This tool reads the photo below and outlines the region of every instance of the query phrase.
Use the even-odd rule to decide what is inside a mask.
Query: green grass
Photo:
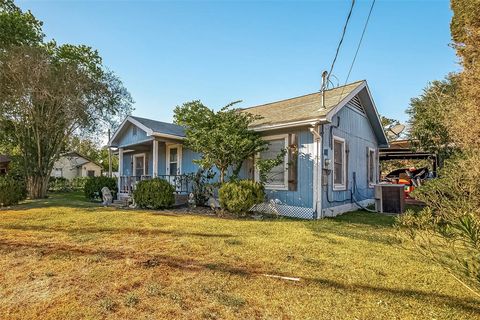
[[[190,215],[181,215],[166,211],[120,210],[102,207],[84,201],[81,194],[53,194],[50,199],[27,202],[13,209],[0,211],[0,316],[4,319],[289,319],[479,319],[480,303],[442,270],[406,248],[395,237],[392,217],[362,212],[354,212],[332,219],[308,221],[282,219],[265,221],[240,220]],[[264,274],[301,278],[298,282],[269,277]]]

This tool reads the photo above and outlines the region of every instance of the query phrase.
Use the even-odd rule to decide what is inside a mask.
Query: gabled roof
[[[290,127],[305,126],[331,122],[334,115],[354,98],[361,102],[364,111],[372,126],[372,129],[377,137],[380,146],[388,146],[388,142],[379,118],[378,112],[372,98],[366,81],[358,81],[342,86],[326,90],[324,93],[325,99],[322,105],[322,93],[318,92],[262,105],[242,109],[242,111],[261,116],[262,118],[254,122],[251,127],[254,131],[264,131]]]
[[[171,139],[176,139],[181,140],[185,138],[185,130],[182,126],[171,123],[163,122],[155,120],[149,119],[133,116],[127,116],[120,126],[115,132],[109,142],[109,146],[116,146],[115,141],[118,136],[126,126],[127,123],[130,123],[136,126],[146,132],[147,136],[153,136],[166,138]]]
[[[77,167],[81,166],[87,163],[92,163],[100,167],[102,167],[100,164],[92,160],[76,151],[70,151],[72,152],[68,152],[60,156],[63,156],[61,157],[73,158],[75,157],[83,159],[83,161],[79,162],[75,163],[76,167]]]
[[[181,126],[176,124],[158,121],[139,117],[133,116],[131,116],[131,118],[136,120],[142,124],[146,127],[150,129],[155,133],[160,133],[172,135],[181,137],[185,137],[185,129]]]
[[[322,107],[322,94],[318,92],[284,100],[247,108],[242,110],[264,118],[256,121],[251,128],[259,128],[263,127],[267,128],[275,124],[290,123],[295,123],[305,121],[317,122],[322,120],[326,120],[328,114],[339,105],[347,102],[356,95],[361,89],[365,87],[366,81],[357,81],[343,86],[331,89],[325,91],[325,96],[324,107]]]

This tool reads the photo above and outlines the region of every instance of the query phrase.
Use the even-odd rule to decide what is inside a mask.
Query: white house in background
[[[94,177],[102,175],[102,167],[98,164],[77,152],[70,152],[61,156],[55,163],[52,170],[51,175],[53,177],[62,177],[70,180],[74,178],[81,177]]]

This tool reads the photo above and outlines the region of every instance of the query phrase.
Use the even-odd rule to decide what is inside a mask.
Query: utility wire
[[[362,42],[368,25],[376,0],[373,0],[372,4],[370,8],[369,13],[366,20],[360,39],[352,62],[349,69],[345,83],[346,86],[346,82],[347,83],[354,65],[356,61],[357,56]]]
[[[330,80],[330,76],[334,68],[335,63],[337,59],[340,49],[344,39],[349,21],[355,4],[355,0],[352,0],[351,6],[344,25],[341,37],[336,50],[336,53],[333,60],[329,71],[327,77],[326,81],[324,85],[325,86],[327,86]],[[323,86],[322,90],[326,89]]]
[[[376,0],[373,0],[362,32],[359,42],[357,46],[355,54],[351,64],[344,84],[342,90],[341,94],[339,96],[339,103],[342,98],[345,88],[347,84],[357,57],[362,42],[372,13]]]

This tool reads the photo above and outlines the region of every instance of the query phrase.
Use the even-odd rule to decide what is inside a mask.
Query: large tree
[[[231,169],[233,176],[237,176],[245,160],[253,157],[256,153],[266,149],[268,146],[268,142],[262,140],[259,134],[249,129],[249,125],[259,117],[245,112],[240,112],[232,107],[236,102],[230,104],[224,107],[217,112],[205,106],[199,101],[192,101],[176,107],[174,111],[174,119],[176,123],[186,127],[186,136],[185,145],[192,150],[201,154],[201,158],[197,162],[204,168],[217,167],[220,173],[220,182],[224,182],[226,173]]]
[[[71,136],[96,132],[112,125],[131,110],[131,98],[119,79],[102,65],[102,60],[97,51],[85,45],[58,45],[53,41],[43,44],[43,37],[37,37],[37,43],[32,34],[40,35],[41,31],[37,30],[38,24],[32,23],[31,19],[12,19],[12,25],[6,24],[14,34],[17,30],[28,30],[33,25],[34,32],[23,32],[28,39],[23,41],[16,37],[7,37],[8,31],[2,33],[2,46],[0,56],[0,133],[8,136],[13,143],[18,146],[21,154],[21,163],[27,182],[27,189],[31,198],[45,197],[49,176],[55,161]],[[3,2],[1,12],[5,16],[16,16],[24,14],[10,2]]]
[[[409,136],[414,146],[423,150],[439,154],[441,159],[445,159],[452,155],[454,148],[451,135],[447,124],[447,120],[451,115],[451,111],[458,105],[458,75],[452,73],[443,80],[431,82],[423,91],[421,95],[411,99],[410,106],[407,110],[407,114],[410,116],[409,123]]]

